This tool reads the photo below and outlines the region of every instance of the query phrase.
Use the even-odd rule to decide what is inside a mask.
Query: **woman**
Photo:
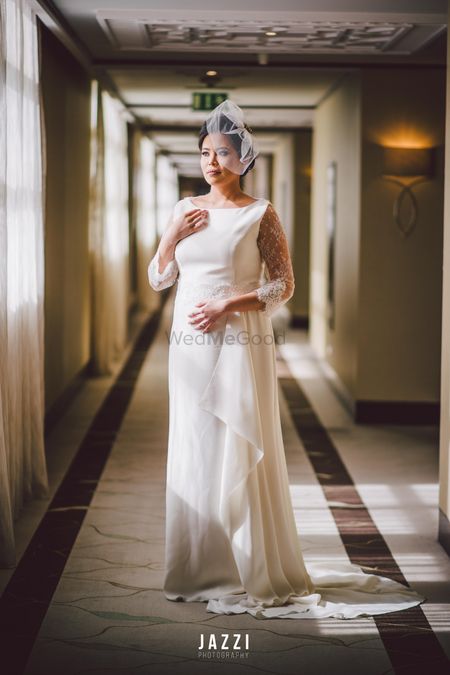
[[[187,198],[176,203],[172,218],[149,265],[149,283],[157,291],[177,283],[169,351],[169,433],[166,496],[166,544],[164,592],[168,600],[207,601],[207,611],[218,613],[250,613],[258,617],[313,618],[330,616],[344,618],[385,613],[417,605],[426,599],[396,581],[366,573],[348,562],[332,566],[309,564],[306,570],[299,542],[290,496],[279,409],[274,338],[270,315],[293,295],[294,279],[286,236],[276,212],[268,200],[252,198],[240,189],[240,177],[253,167],[257,154],[249,128],[245,125],[240,108],[227,100],[211,113],[200,132],[201,169],[211,191],[203,197]],[[263,264],[268,278],[260,281]]]

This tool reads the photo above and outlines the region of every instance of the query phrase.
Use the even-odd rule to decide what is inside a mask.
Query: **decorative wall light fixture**
[[[384,179],[393,182],[402,188],[393,205],[393,215],[396,225],[405,237],[410,234],[416,223],[418,209],[417,202],[412,190],[415,185],[430,179],[433,173],[433,148],[383,147],[383,169],[382,174]],[[402,220],[400,211],[403,203],[407,197],[410,202],[410,212],[409,217],[406,221]]]

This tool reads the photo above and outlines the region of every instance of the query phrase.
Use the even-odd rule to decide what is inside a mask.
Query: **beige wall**
[[[359,399],[439,402],[441,314],[443,191],[443,155],[445,112],[445,70],[425,68],[405,69],[391,67],[366,70],[362,80],[362,122],[363,132],[360,270],[360,291],[357,395]],[[414,231],[406,238],[397,230],[392,215],[392,207],[400,188],[380,177],[382,168],[380,145],[395,145],[400,142],[415,143],[426,146],[440,146],[436,159],[436,176],[431,180],[413,188],[418,204],[418,218]]]
[[[358,284],[359,264],[360,208],[361,119],[360,78],[356,72],[344,78],[337,89],[324,100],[316,112],[312,148],[311,236],[310,255],[310,338],[312,346],[320,357],[327,358],[339,375],[342,382],[352,395],[356,391]],[[332,161],[337,162],[336,233],[335,256],[335,309],[337,320],[334,332],[328,329],[327,310],[328,268],[327,221],[327,166]]]
[[[442,358],[441,363],[441,388],[440,445],[439,470],[439,479],[440,483],[439,498],[440,515],[439,522],[439,539],[443,544],[450,556],[450,417],[450,184],[449,180],[450,170],[450,42],[447,43],[446,116],[445,176],[444,211],[443,280],[442,289],[442,322],[441,345]]]
[[[436,177],[414,189],[418,202],[419,214],[415,230],[407,239],[397,230],[392,217],[393,204],[400,188],[382,179],[381,146],[422,139],[422,144],[437,146],[444,142],[444,72],[438,69],[371,68],[364,71],[347,75],[318,109],[314,126],[311,234],[311,281],[310,304],[311,342],[317,353],[332,365],[353,401],[404,401],[435,402],[439,401],[442,257],[443,162],[442,147],[436,154]],[[326,228],[327,164],[333,160],[337,162],[337,226],[335,261],[336,324],[333,331],[327,324],[327,266],[328,258]]]
[[[294,316],[307,319],[309,312],[309,305],[310,251],[310,212],[311,190],[311,167],[312,133],[311,129],[305,129],[297,132],[293,135],[294,149],[294,178],[295,182],[294,191],[294,228],[292,254],[294,273],[296,284],[291,306]]]
[[[89,147],[90,81],[88,76],[73,58],[47,29],[42,28],[42,79],[46,137],[46,160],[47,164],[45,222],[45,377],[46,410],[49,410],[60,394],[65,390],[88,361],[90,352],[90,309],[89,286],[88,234]]]

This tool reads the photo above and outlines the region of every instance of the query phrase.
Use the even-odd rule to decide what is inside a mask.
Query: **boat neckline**
[[[263,198],[258,198],[254,201],[249,204],[245,206],[239,207],[214,207],[210,208],[206,207],[201,207],[195,204],[192,199],[191,197],[187,197],[187,198],[196,208],[208,210],[237,210],[246,208],[264,200]]]

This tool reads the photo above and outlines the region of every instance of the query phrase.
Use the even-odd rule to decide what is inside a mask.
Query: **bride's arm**
[[[148,266],[148,278],[150,285],[154,290],[159,291],[172,286],[175,282],[179,272],[178,266],[175,257],[175,250],[177,243],[170,225],[173,221],[174,213],[172,216],[162,236],[155,254]]]
[[[259,310],[270,316],[280,306],[285,303],[292,297],[295,286],[295,282],[288,244],[284,229],[273,206],[269,204],[261,221],[257,243],[269,277],[267,283],[248,293],[231,297],[225,300],[226,306],[226,311],[240,311]]]
[[[196,208],[180,212],[181,199],[175,206],[173,210],[172,215],[164,231],[155,254],[148,267],[148,276],[149,282],[153,289],[157,291],[164,289],[174,284],[180,272],[175,256],[175,250],[179,241],[200,231],[208,226],[208,212],[203,209]]]

